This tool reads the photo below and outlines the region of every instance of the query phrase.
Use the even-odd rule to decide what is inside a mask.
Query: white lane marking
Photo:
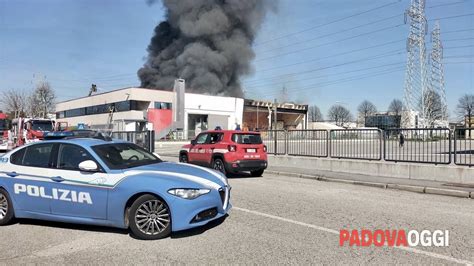
[[[294,224],[314,229],[321,231],[339,235],[339,231],[323,227],[294,220],[260,212],[234,206],[233,209],[236,210],[256,215],[277,220]],[[401,246],[399,247],[395,246],[393,247],[405,251],[423,255],[456,263],[471,266],[473,266],[474,263],[470,261],[455,258],[444,255],[422,250],[416,249],[411,247],[407,247]]]

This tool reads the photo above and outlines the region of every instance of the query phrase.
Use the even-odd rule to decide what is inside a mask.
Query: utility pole
[[[405,12],[405,23],[409,23],[409,35],[407,41],[407,64],[404,94],[404,108],[405,110],[403,120],[404,127],[413,127],[412,116],[413,114],[421,119],[416,119],[420,123],[420,127],[424,127],[426,120],[426,113],[424,99],[426,88],[427,79],[426,78],[426,56],[425,37],[427,33],[427,20],[425,14],[425,0],[411,0],[411,5]]]
[[[430,64],[430,89],[432,90],[440,96],[441,108],[441,120],[444,126],[448,127],[448,113],[446,96],[445,87],[444,72],[443,57],[443,45],[441,41],[441,34],[440,25],[439,21],[436,21],[433,31],[431,32],[432,50],[430,54],[429,60]]]

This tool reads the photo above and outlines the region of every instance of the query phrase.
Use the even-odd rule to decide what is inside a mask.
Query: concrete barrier
[[[474,185],[474,168],[451,165],[437,165],[409,163],[399,163],[380,161],[368,161],[324,158],[300,157],[296,156],[279,156],[269,155],[269,166],[292,167],[303,169],[321,171],[329,171],[339,173],[359,174],[377,177],[383,177],[400,178],[418,180],[426,180],[450,183],[470,184]]]

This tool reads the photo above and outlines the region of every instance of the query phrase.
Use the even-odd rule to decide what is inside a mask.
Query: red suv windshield
[[[237,133],[232,135],[232,141],[239,144],[262,144],[262,140],[260,135],[258,134],[239,133]]]

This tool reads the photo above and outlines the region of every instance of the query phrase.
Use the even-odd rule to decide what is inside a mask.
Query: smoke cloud
[[[257,32],[261,25],[267,11],[275,8],[275,2],[270,0],[162,0],[163,6],[167,9],[166,20],[155,27],[153,36],[147,50],[148,54],[147,61],[138,72],[142,87],[158,89],[171,90],[175,79],[182,78],[186,80],[187,91],[215,95],[233,96],[238,97],[243,96],[240,80],[242,76],[252,73],[251,61],[255,56],[252,45]],[[153,4],[158,0],[147,0],[148,4]]]

